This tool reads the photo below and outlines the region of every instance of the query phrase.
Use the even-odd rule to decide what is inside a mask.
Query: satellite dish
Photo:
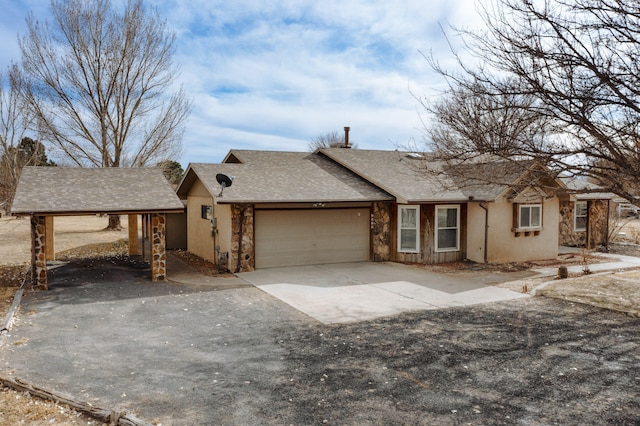
[[[222,197],[223,192],[225,187],[230,187],[232,184],[234,177],[235,176],[230,177],[224,174],[220,173],[216,175],[216,179],[219,184],[220,184],[221,188],[221,190],[218,196],[218,197]]]

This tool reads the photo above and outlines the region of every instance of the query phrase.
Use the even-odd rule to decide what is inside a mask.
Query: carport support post
[[[46,250],[46,256],[47,260],[55,260],[55,250],[54,237],[55,233],[54,228],[54,216],[45,216],[45,228],[46,240],[45,244]]]
[[[32,284],[37,286],[42,289],[48,290],[48,286],[47,267],[46,262],[47,258],[46,253],[46,220],[45,216],[40,216],[32,215],[30,220],[31,224],[32,260]]]
[[[153,213],[151,216],[151,243],[152,281],[164,281],[166,278],[166,257],[165,232],[166,216],[162,213]]]
[[[128,246],[129,256],[138,255],[140,254],[138,236],[138,214],[128,214]]]

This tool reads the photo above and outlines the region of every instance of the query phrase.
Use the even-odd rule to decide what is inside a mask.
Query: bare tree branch
[[[173,91],[177,70],[172,61],[174,50],[175,35],[167,30],[165,22],[156,13],[145,8],[141,0],[129,0],[122,14],[114,8],[110,0],[53,0],[51,4],[51,22],[39,22],[30,15],[27,19],[27,34],[20,38],[23,70],[28,81],[24,95],[37,119],[41,138],[62,150],[76,165],[100,167],[143,166],[177,156],[180,150],[184,124],[192,106],[182,90]]]
[[[456,152],[469,156],[490,153],[506,159],[534,159],[559,173],[590,178],[605,189],[632,200],[639,190],[640,164],[640,10],[636,4],[622,0],[572,0],[548,1],[495,0],[488,6],[479,10],[486,29],[479,31],[454,29],[464,42],[464,50],[471,58],[456,55],[461,70],[453,72],[441,67],[434,57],[428,58],[433,69],[446,79],[448,86],[441,101],[424,106],[435,118],[435,124],[428,132],[434,147],[453,159]]]
[[[23,82],[17,67],[13,65],[7,69],[6,75],[0,69],[0,206],[10,211],[13,198],[22,167],[32,163],[37,150],[30,152],[20,149],[20,144],[26,137],[27,133],[33,122],[33,116],[26,107],[23,98],[19,96],[20,86]]]

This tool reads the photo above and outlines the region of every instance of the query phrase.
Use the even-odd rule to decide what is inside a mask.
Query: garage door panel
[[[256,268],[262,268],[359,261],[369,260],[369,209],[328,209],[326,210],[304,210],[256,211],[255,228]]]

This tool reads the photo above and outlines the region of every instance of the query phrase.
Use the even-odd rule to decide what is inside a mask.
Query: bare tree
[[[82,167],[140,167],[176,157],[180,151],[185,122],[192,106],[182,89],[175,90],[174,86],[178,73],[172,61],[175,37],[158,14],[145,8],[142,0],[128,0],[122,13],[113,6],[110,0],[51,0],[51,22],[38,22],[31,14],[27,19],[27,34],[19,39],[22,56],[22,67],[27,83],[24,94],[37,120],[40,138],[62,151],[75,164]],[[110,227],[119,227],[119,217],[110,219]]]
[[[308,146],[309,151],[314,151],[318,149],[335,147],[339,146],[343,146],[345,141],[344,134],[338,133],[337,131],[333,131],[322,134],[310,139]]]
[[[10,213],[13,198],[22,167],[30,162],[31,158],[20,147],[20,143],[25,138],[28,131],[31,126],[33,117],[25,106],[23,100],[19,95],[20,76],[16,66],[10,66],[5,74],[0,69],[0,207],[4,207],[6,211]]]
[[[431,127],[427,129],[431,144],[431,148],[445,158],[462,160],[473,159],[479,155],[491,155],[511,158],[518,155],[522,146],[535,145],[539,147],[544,144],[547,130],[546,120],[529,108],[535,101],[531,96],[516,94],[481,95],[481,89],[476,84],[469,87],[461,86],[450,86],[445,96],[433,103],[423,102],[423,107],[432,114],[433,119]]]
[[[448,156],[458,151],[483,153],[483,149],[494,144],[494,130],[486,127],[482,130],[491,137],[484,142],[481,135],[467,135],[454,125],[473,122],[474,113],[489,117],[497,110],[501,120],[509,120],[510,131],[506,132],[508,149],[491,150],[492,154],[508,159],[528,159],[540,161],[560,173],[587,177],[612,192],[631,200],[638,192],[638,182],[640,178],[640,25],[640,10],[635,3],[622,0],[565,0],[550,1],[492,0],[491,5],[478,10],[486,26],[483,31],[456,30],[464,41],[464,55],[455,54],[462,71],[450,71],[442,68],[434,57],[430,58],[432,67],[450,83],[442,105],[453,108],[455,113],[461,113],[464,119],[450,122],[439,120],[445,126],[434,130],[436,135],[447,130],[465,137],[460,139]],[[469,97],[470,111],[455,108],[461,94]],[[502,123],[494,120],[498,134]],[[527,126],[522,133],[516,134],[521,125]],[[446,112],[446,108],[435,107],[436,112]],[[471,134],[479,128],[470,126]]]
[[[350,128],[345,126],[344,133],[338,133],[337,131],[333,131],[322,134],[310,139],[308,146],[309,151],[314,151],[318,149],[329,148],[356,148],[356,145],[349,140],[348,135]]]

